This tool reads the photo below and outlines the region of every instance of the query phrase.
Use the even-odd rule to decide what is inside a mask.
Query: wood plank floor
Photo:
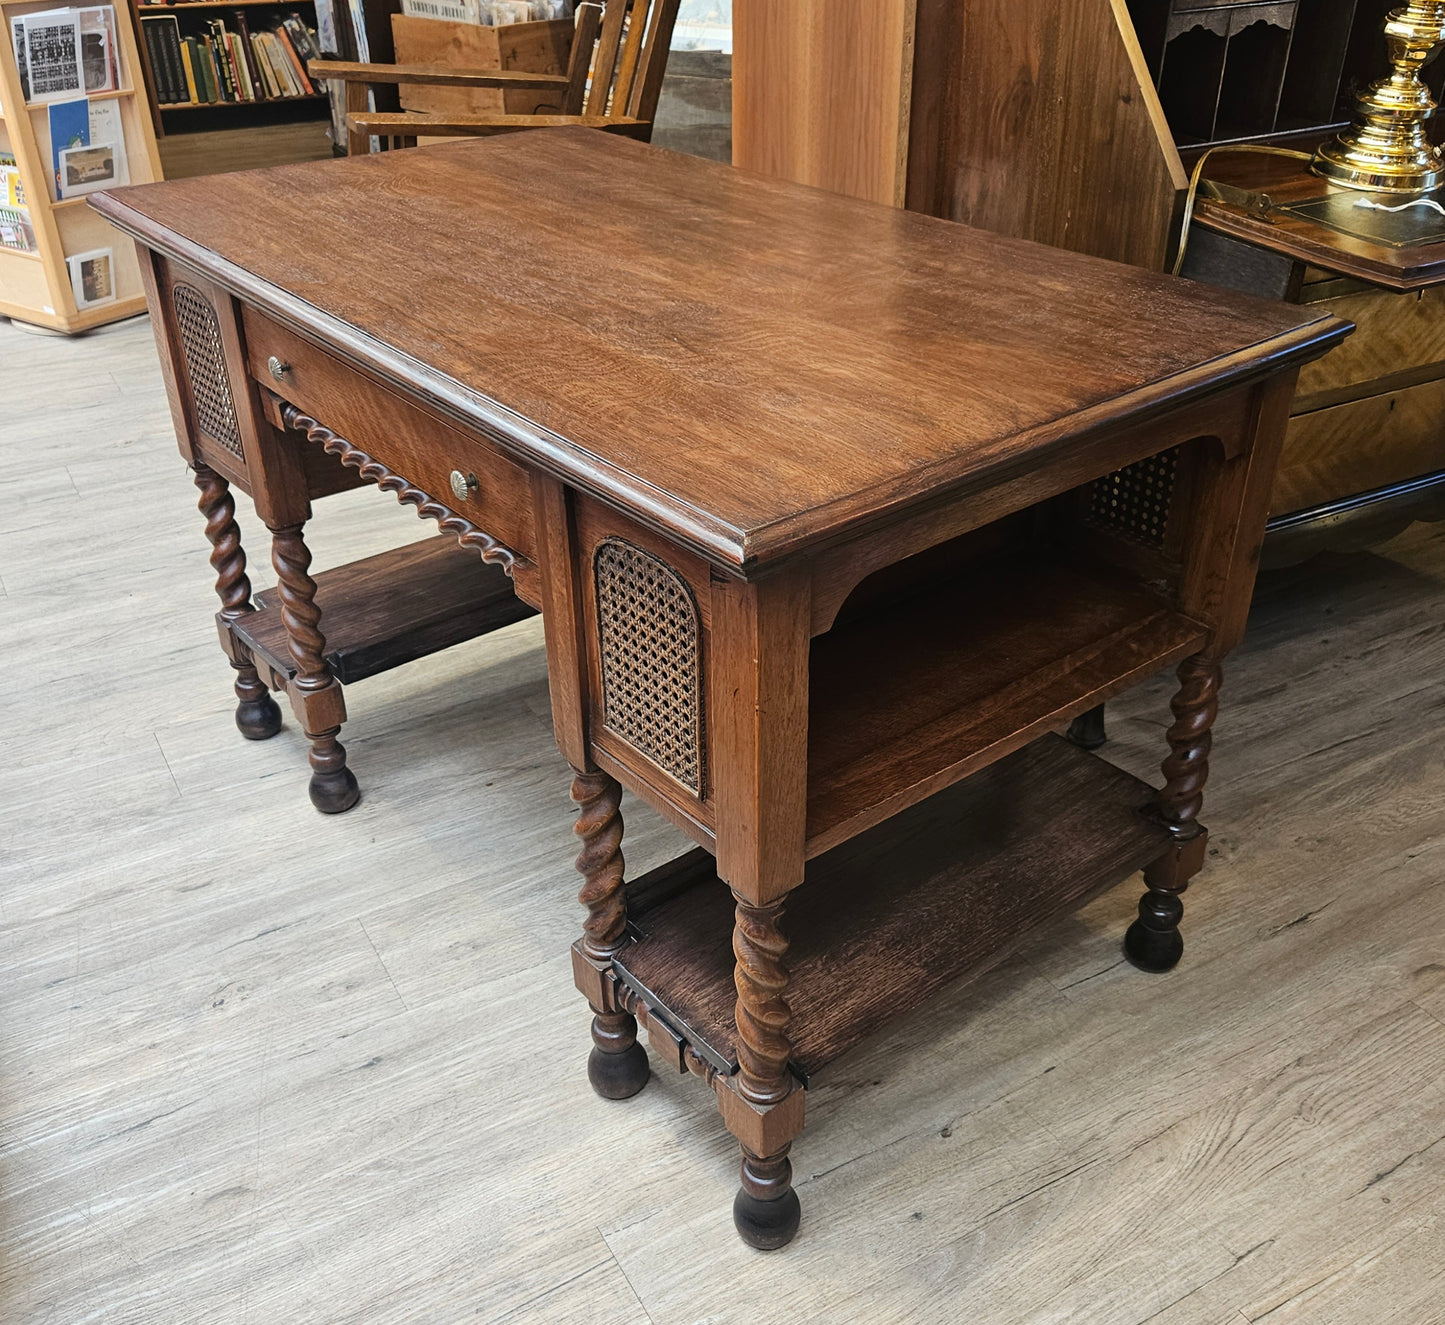
[[[1209,871],[1187,897],[1185,962],[1167,977],[1147,977],[1120,963],[1118,942],[1139,894],[1134,880],[1049,931],[978,987],[941,998],[821,1075],[795,1156],[805,1224],[785,1254],[751,1253],[731,1232],[736,1150],[695,1082],[659,1076],[632,1102],[600,1102],[585,1085],[586,1015],[571,987],[566,948],[578,929],[566,770],[553,745],[538,621],[352,687],[346,738],[365,798],[348,816],[321,818],[306,802],[303,742],[292,719],[274,741],[248,745],[235,734],[195,496],[175,449],[147,324],[137,320],[70,342],[0,325],[0,1308],[5,1325],[370,1322],[1085,1322],[1089,1325],[1435,1325],[1445,1313],[1445,527],[1419,526],[1376,553],[1322,560],[1263,581],[1247,645],[1228,670],[1207,817],[1214,829]],[[311,537],[320,567],[428,533],[410,512],[369,490],[322,502]],[[1162,677],[1113,707],[1111,757],[1143,776],[1158,763],[1169,687]],[[627,857],[637,872],[680,849],[674,832],[629,799]]]

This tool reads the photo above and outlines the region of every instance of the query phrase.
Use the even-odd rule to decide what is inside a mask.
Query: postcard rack
[[[67,42],[63,24],[45,36],[56,64],[26,96],[17,57],[17,27],[23,37],[25,15],[59,12],[56,0],[0,0],[6,38],[0,46],[0,316],[73,334],[145,311],[145,299],[133,245],[87,205],[86,192],[113,184],[150,182],[163,176],[144,90],[130,9],[124,0],[67,11],[84,17],[80,50],[82,86],[68,90],[65,70],[78,46]],[[58,140],[63,133],[74,146],[65,148]]]

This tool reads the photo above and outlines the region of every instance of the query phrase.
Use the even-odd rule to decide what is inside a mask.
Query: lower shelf
[[[535,610],[514,596],[512,581],[499,566],[487,563],[446,535],[423,540],[316,575],[317,602],[322,611],[321,628],[327,642],[326,661],[342,684],[349,684],[535,615]],[[236,622],[234,633],[279,676],[294,674],[278,595],[270,591],[255,597],[259,609]]]
[[[810,862],[804,884],[792,893],[784,915],[795,1071],[802,1082],[899,1013],[916,1006],[955,980],[976,977],[1003,958],[1027,933],[1126,878],[1169,848],[1165,829],[1139,812],[1155,795],[1151,786],[1051,734]],[[638,937],[613,961],[617,975],[713,1065],[730,1073],[737,1065],[734,1013],[733,899],[708,853],[699,849],[629,885],[629,913]]]

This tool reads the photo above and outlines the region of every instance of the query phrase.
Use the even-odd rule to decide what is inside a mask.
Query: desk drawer
[[[524,557],[536,561],[536,547],[530,482],[525,471],[487,444],[434,417],[248,307],[243,312],[249,369],[256,380],[365,452],[386,467]],[[465,501],[454,494],[451,477],[454,471],[477,479]],[[269,371],[268,361],[273,356],[289,367],[279,380]]]

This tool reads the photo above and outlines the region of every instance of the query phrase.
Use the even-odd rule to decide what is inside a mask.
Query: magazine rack
[[[0,0],[0,16],[4,17],[5,39],[0,45],[0,151],[13,157],[24,192],[28,249],[0,246],[0,314],[20,321],[72,333],[145,312],[145,298],[133,245],[86,204],[86,196],[58,197],[51,140],[49,102],[24,100],[11,32],[14,20],[26,14],[57,9],[53,0]],[[157,147],[140,80],[138,55],[129,7],[123,0],[114,0],[116,89],[92,93],[85,99],[93,106],[112,103],[123,141],[128,182],[150,182],[163,177]],[[109,251],[109,281],[103,279],[103,261],[98,260],[87,268],[102,283],[88,292],[99,299],[87,299],[82,277],[72,280],[73,259]]]

